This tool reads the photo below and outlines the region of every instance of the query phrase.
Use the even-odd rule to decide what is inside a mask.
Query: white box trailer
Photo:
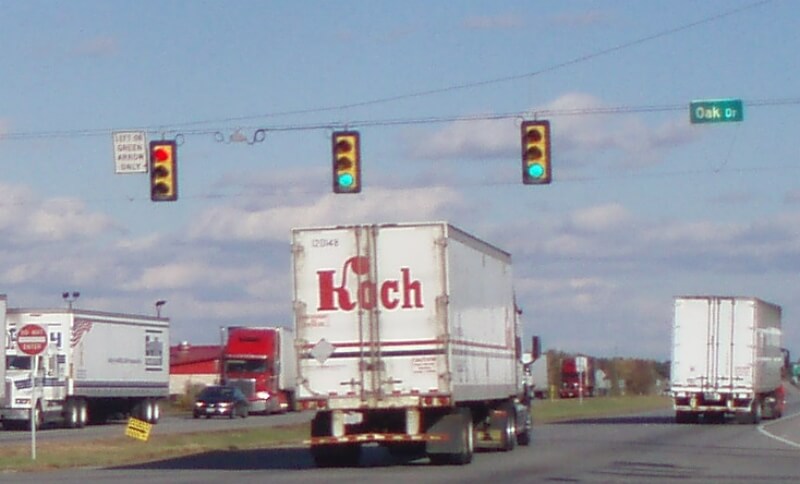
[[[154,424],[160,417],[159,401],[169,395],[169,320],[165,318],[74,309],[20,309],[8,308],[6,315],[5,393],[0,411],[4,429],[30,425],[30,408],[36,409],[35,421],[38,426],[47,421],[59,421],[72,428],[85,426],[89,422],[102,422],[115,416],[133,416]],[[16,334],[28,324],[38,325],[46,331],[48,343],[41,355],[31,356],[18,349]],[[30,375],[38,359],[34,383]]]
[[[675,297],[671,369],[671,389],[677,421],[681,423],[694,423],[702,414],[706,419],[723,418],[725,414],[736,414],[740,421],[758,423],[763,417],[779,417],[783,410],[783,394],[781,370],[783,363],[781,348],[781,307],[752,297],[698,296]]]
[[[435,461],[463,464],[470,462],[475,443],[510,450],[517,443],[528,445],[530,427],[529,394],[523,374],[520,323],[513,293],[511,255],[446,223],[407,224],[365,225],[293,229],[292,234],[294,313],[298,360],[297,396],[299,409],[318,411],[312,423],[311,449],[318,466],[347,465],[357,462],[361,443],[377,442],[395,450],[425,453]]]

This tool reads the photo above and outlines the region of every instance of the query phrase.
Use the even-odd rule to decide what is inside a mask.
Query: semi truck
[[[48,422],[58,422],[69,428],[80,428],[90,423],[100,423],[115,417],[133,416],[150,423],[157,423],[160,417],[160,401],[168,397],[169,385],[169,322],[167,318],[76,309],[27,309],[7,308],[4,319],[5,357],[2,363],[5,375],[3,398],[0,402],[0,421],[5,429],[31,426],[31,413],[36,427]],[[47,343],[39,354],[29,354],[16,338],[25,326],[42,328],[40,343]]]
[[[561,362],[561,386],[559,390],[559,394],[560,398],[575,398],[590,397],[594,395],[595,377],[594,362],[592,358],[585,356],[564,357]]]
[[[222,329],[223,342],[222,346],[221,383],[239,387],[247,397],[250,405],[250,412],[276,413],[294,410],[294,401],[296,377],[296,361],[293,330],[278,326],[270,327],[264,326],[258,327],[232,326]]]
[[[517,445],[528,445],[531,438],[530,390],[524,371],[520,311],[515,301],[510,254],[445,222],[356,225],[292,229],[293,306],[298,362],[297,400],[299,409],[315,411],[309,442],[314,461],[319,467],[356,465],[362,444],[377,443],[392,452],[408,456],[429,457],[434,464],[468,465],[477,446],[509,451]]]
[[[781,306],[753,297],[703,296],[681,296],[675,298],[672,334],[671,389],[676,423],[696,423],[702,416],[704,420],[722,420],[727,415],[734,415],[741,423],[758,423],[763,418],[779,418],[783,412],[784,398],[781,374],[783,359],[781,351]]]

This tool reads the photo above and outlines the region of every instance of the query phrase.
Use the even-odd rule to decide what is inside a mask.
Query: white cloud
[[[585,208],[574,211],[571,216],[572,222],[578,229],[593,232],[605,232],[618,230],[631,220],[631,215],[626,207],[618,203],[609,204]]]
[[[187,261],[189,262],[176,262],[144,268],[140,277],[135,281],[125,286],[129,290],[168,290],[207,287],[222,287],[232,284],[240,285],[261,275],[258,265],[252,264],[242,265],[237,267],[229,266],[212,265],[205,262]]]
[[[532,108],[530,113],[539,113],[541,118],[551,118],[554,156],[569,156],[573,165],[586,165],[596,162],[597,150],[612,152],[617,164],[634,167],[646,166],[660,162],[667,151],[690,142],[697,136],[685,120],[671,120],[652,127],[636,114],[605,114],[585,115],[586,111],[603,110],[612,106],[595,97],[584,93],[568,93],[543,106]],[[520,148],[518,120],[501,119],[495,120],[457,121],[430,133],[405,132],[404,139],[414,138],[416,143],[402,143],[412,147],[409,156],[418,159],[474,159],[518,156]]]
[[[190,237],[194,239],[206,239],[222,241],[288,241],[290,229],[294,227],[335,225],[353,223],[381,223],[407,221],[420,221],[434,219],[444,216],[448,211],[456,209],[463,204],[460,194],[456,190],[446,187],[429,187],[418,189],[398,190],[376,187],[370,188],[369,195],[327,195],[309,200],[306,195],[302,202],[286,200],[287,205],[253,209],[239,206],[220,206],[212,208],[201,214],[191,223]]]
[[[24,244],[72,240],[89,239],[106,235],[111,232],[119,233],[122,227],[110,217],[104,214],[88,210],[84,202],[73,198],[56,198],[41,200],[27,188],[0,184],[0,190],[4,195],[4,200],[0,205],[0,237],[6,240]]]
[[[416,143],[403,143],[411,148],[410,156],[417,159],[476,159],[508,155],[512,152],[513,144],[519,142],[519,129],[512,120],[480,120],[478,121],[457,121],[435,132],[427,134],[418,133],[412,136],[407,134],[405,137],[417,139]],[[514,152],[519,152],[518,146]]]

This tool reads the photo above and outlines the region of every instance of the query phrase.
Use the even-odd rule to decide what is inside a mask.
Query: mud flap
[[[442,416],[428,429],[427,433],[447,436],[443,440],[429,441],[426,447],[426,452],[434,464],[446,464],[463,465],[471,462],[474,449],[474,439],[471,412],[467,409],[458,409],[453,412]]]

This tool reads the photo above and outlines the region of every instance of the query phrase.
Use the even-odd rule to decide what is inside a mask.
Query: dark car
[[[227,416],[232,419],[237,416],[245,419],[249,413],[249,402],[243,393],[239,388],[227,386],[219,386],[218,385],[205,387],[200,393],[196,399],[193,412],[193,417],[198,419],[201,415],[209,418],[213,416]]]

